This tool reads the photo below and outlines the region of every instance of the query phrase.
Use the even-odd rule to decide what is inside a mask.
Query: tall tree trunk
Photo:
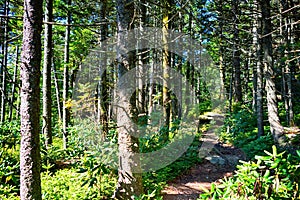
[[[233,11],[233,19],[234,25],[233,29],[234,33],[233,32],[234,38],[233,55],[233,59],[234,77],[234,91],[233,89],[234,94],[234,98],[235,102],[242,102],[242,95],[241,76],[241,69],[240,58],[240,54],[239,39],[240,41],[239,34],[238,23],[239,23],[238,19],[239,13],[238,1],[237,0],[233,0],[233,7],[232,5]]]
[[[278,112],[276,92],[275,81],[276,73],[274,69],[273,61],[272,48],[272,37],[271,33],[272,29],[272,25],[270,12],[271,8],[270,4],[270,0],[260,0],[260,4],[262,13],[262,38],[261,43],[263,55],[263,59],[264,71],[266,83],[266,87],[265,87],[267,95],[268,113],[268,118],[270,125],[270,129],[276,143],[280,145],[284,142],[281,140],[283,132],[284,131],[279,119]]]
[[[293,120],[294,118],[293,108],[292,97],[292,77],[291,66],[289,62],[285,62],[283,68],[283,89],[284,97],[286,112],[286,120],[289,126],[293,126],[294,124]],[[291,52],[292,39],[291,35],[292,29],[292,18],[288,15],[281,15],[281,23],[282,21],[281,27],[283,27],[286,29],[282,30],[281,28],[281,34],[284,35],[284,40],[286,48],[285,55],[284,54],[281,56],[288,58]],[[289,9],[288,2],[284,0],[281,1],[282,7],[282,11],[288,10]]]
[[[226,68],[224,65],[224,49],[223,45],[224,41],[224,32],[223,34],[224,29],[223,28],[224,24],[223,20],[219,20],[219,27],[220,31],[219,33],[220,37],[219,46],[219,62],[220,80],[220,91],[219,98],[221,99],[225,99],[226,97],[226,90],[225,86],[226,80]],[[222,14],[223,10],[222,11],[223,0],[220,0],[220,1],[217,7],[217,10],[220,14],[220,16],[218,17],[222,18]]]
[[[139,147],[138,138],[133,136],[136,136],[136,131],[130,124],[132,123],[130,116],[133,114],[131,109],[133,105],[131,105],[132,102],[128,101],[128,97],[124,94],[125,92],[121,90],[118,94],[119,98],[122,103],[122,108],[118,107],[117,117],[118,129],[119,159],[118,182],[116,190],[114,194],[115,198],[120,199],[132,199],[134,194],[138,196],[143,193],[142,180],[142,176],[139,171],[140,163],[140,159],[138,155]],[[119,61],[118,68],[119,81],[125,73],[129,70],[134,63],[133,62],[132,55],[126,51],[126,42],[128,38],[126,36],[126,31],[131,30],[131,24],[133,17],[134,6],[134,2],[132,1],[129,2],[125,0],[117,0],[117,15],[118,37],[117,44],[118,42],[118,49],[123,50],[117,52],[117,57]]]
[[[68,96],[69,84],[69,52],[70,32],[70,26],[66,26],[65,38],[64,57],[64,68],[63,77],[64,75],[63,82],[63,114],[62,112],[63,118],[62,117],[63,123],[63,139],[64,149],[66,149],[68,145],[68,136],[69,116],[69,111],[68,102],[69,94]],[[68,8],[67,20],[67,24],[70,24],[71,22],[71,14],[69,9]],[[71,3],[71,0],[68,0],[68,4],[70,7]]]
[[[155,88],[154,84],[154,80],[153,76],[154,70],[155,65],[154,62],[152,62],[149,70],[149,88],[148,86],[149,90],[148,97],[149,98],[148,103],[148,115],[149,119],[148,122],[150,125],[151,121],[151,116],[153,109],[153,100],[154,86]]]
[[[0,54],[4,55],[4,44],[5,40],[4,36],[3,32],[4,34],[4,29],[1,25],[0,30],[0,34],[1,32],[0,37],[1,47],[0,51],[1,50]],[[3,64],[3,58],[0,63],[0,88],[2,85],[2,80]],[[2,90],[0,90],[0,121],[1,119],[1,115],[2,99]],[[3,12],[0,12],[3,15],[5,15],[5,11],[4,6],[5,8],[5,4],[3,5],[2,3],[1,8],[1,10],[4,10]],[[0,18],[0,23],[3,24],[4,24],[6,19],[2,18]]]
[[[261,21],[260,23],[259,18],[255,13],[254,17],[255,23],[254,21],[253,33],[253,37],[254,55],[257,59],[256,68],[256,80],[257,78],[256,87],[256,107],[257,121],[258,133],[258,137],[264,135],[263,113],[263,70],[261,60],[261,55],[262,57],[261,50],[261,42],[258,36],[261,34]],[[257,5],[256,0],[253,5]],[[259,10],[259,8],[256,9]]]
[[[147,58],[146,60],[148,50],[146,49],[140,49],[140,46],[144,47],[145,46],[147,41],[142,38],[141,37],[141,41],[137,41],[137,70],[137,82],[138,86],[136,92],[137,90],[137,103],[136,103],[139,115],[139,116],[146,117],[147,115],[147,109],[146,94],[145,89],[146,91],[146,87],[144,84],[143,78],[147,75],[143,70],[143,66],[146,62]],[[144,35],[143,30],[146,25],[146,18],[147,12],[146,1],[144,0],[140,0],[138,5],[136,9],[136,13],[138,14],[138,21],[140,33],[142,35]],[[142,122],[146,122],[143,119]]]
[[[103,137],[104,136],[108,133],[108,125],[109,121],[108,116],[108,112],[109,106],[108,101],[109,97],[108,84],[108,73],[107,68],[103,73],[101,77],[100,84],[100,88],[99,86],[100,92],[99,91],[100,97],[99,96],[100,101],[100,106],[99,104],[100,109],[98,112],[98,116],[100,113],[99,119],[102,126]],[[103,43],[103,48],[104,48],[105,44],[104,42],[107,38],[108,29],[108,25],[106,24],[101,26],[101,43]],[[106,0],[104,0],[102,3],[101,15],[101,19],[105,20],[106,16],[106,9],[107,4]],[[102,65],[106,66],[107,65],[107,61],[106,57],[102,57]],[[102,49],[104,50],[102,51],[106,51],[106,49]]]
[[[58,81],[57,73],[55,65],[52,66],[52,67],[54,82],[56,94],[57,107],[58,113],[58,118],[61,122],[62,118],[62,108],[60,100],[60,91]]]
[[[183,83],[182,78],[180,75],[178,82],[178,88],[180,88],[179,92],[178,90],[178,94],[177,101],[178,99],[177,108],[177,112],[178,120],[181,120],[182,116],[182,100],[183,96],[182,91]],[[178,73],[182,74],[183,72],[182,68],[183,66],[183,60],[181,56],[174,54],[176,56],[177,64],[177,69],[176,69]],[[183,32],[184,20],[182,13],[183,12],[179,12],[179,28],[178,26],[179,32]],[[184,42],[183,41],[182,37],[181,39],[180,37],[180,43]],[[185,51],[184,50],[183,48],[181,54]],[[176,109],[175,107],[174,109]]]
[[[224,65],[223,53],[224,49],[220,43],[220,47],[219,54],[220,52],[219,61],[220,77],[220,88],[221,86],[220,91],[219,98],[221,99],[225,99],[226,91],[225,87],[226,77],[226,69]],[[221,38],[221,42],[222,44],[222,39]]]
[[[187,62],[186,71],[186,80],[187,80],[185,84],[185,104],[186,106],[184,116],[185,119],[188,115],[188,111],[189,112],[192,99],[193,98],[189,95],[191,94],[189,90],[188,92],[189,85],[193,81],[191,81],[193,77],[191,75],[191,65],[194,63]],[[191,36],[192,34],[192,14],[189,14],[188,31]],[[188,57],[189,55],[189,60],[192,60],[191,55],[189,52]],[[190,45],[194,45],[192,44],[187,44]]]
[[[19,46],[16,46],[16,56],[14,72],[12,86],[12,91],[10,103],[9,120],[10,121],[12,120],[13,112],[14,103],[15,99],[15,93],[17,82],[18,71],[19,59]],[[15,111],[18,112],[18,110]]]
[[[167,9],[162,12],[164,12],[163,21],[163,28],[162,32],[163,36],[162,40],[163,44],[162,58],[163,76],[163,94],[162,92],[163,98],[163,106],[164,120],[164,124],[166,132],[164,134],[164,140],[167,141],[169,137],[169,133],[170,119],[170,113],[171,109],[170,100],[171,102],[169,91],[169,72],[168,68],[170,67],[169,58],[169,49],[168,38],[169,14],[169,10]]]
[[[40,82],[41,42],[42,20],[42,6],[43,2],[40,0],[25,0],[24,3],[23,30],[22,60],[20,73],[22,82],[21,91],[21,134],[20,157],[20,169],[21,173],[20,178],[20,196],[21,200],[41,200],[41,187],[40,170],[41,166],[40,149],[40,141],[39,134],[40,130],[39,125],[40,103]]]
[[[6,109],[7,95],[7,82],[6,78],[7,68],[8,50],[8,18],[5,19],[4,28],[4,32],[3,51],[2,70],[2,86],[1,90],[2,94],[1,105],[1,122],[4,122],[5,120]],[[9,13],[9,0],[6,0],[5,3],[4,8],[4,12],[7,17]]]
[[[44,40],[44,56],[43,77],[43,133],[45,137],[45,143],[46,147],[47,147],[52,144],[52,128],[51,130],[52,124],[51,122],[52,118],[51,111],[52,106],[51,91],[51,78],[52,56],[52,25],[50,24],[45,24],[44,35],[45,33]],[[53,16],[53,0],[46,0],[45,19],[46,22],[52,22]]]
[[[233,68],[231,68],[230,73],[231,73],[230,76],[229,91],[229,96],[228,94],[229,102],[229,107],[228,105],[229,109],[228,107],[230,113],[232,112],[232,108],[233,92],[233,78],[234,72]]]

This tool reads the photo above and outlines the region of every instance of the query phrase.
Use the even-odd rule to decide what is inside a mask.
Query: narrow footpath
[[[236,166],[240,160],[245,160],[246,158],[244,153],[239,149],[229,145],[219,143],[217,138],[214,133],[213,129],[204,134],[204,138],[206,138],[206,141],[201,148],[200,151],[203,155],[202,161],[184,174],[180,176],[168,183],[168,187],[165,188],[162,192],[164,200],[196,200],[199,196],[203,190],[200,188],[205,188],[210,189],[211,183],[218,183],[221,178],[231,176],[236,168]]]

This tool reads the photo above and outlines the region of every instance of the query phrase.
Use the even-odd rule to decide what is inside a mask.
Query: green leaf
[[[263,177],[266,178],[268,178],[270,175],[270,170],[266,170],[266,171]]]
[[[296,152],[299,157],[300,157],[300,150],[297,150]]]
[[[273,156],[276,157],[277,155],[277,149],[275,145],[273,145],[272,148],[273,152]]]
[[[89,187],[92,187],[97,181],[98,180],[94,177],[93,177],[90,182]]]
[[[76,172],[79,173],[83,173],[89,170],[82,168],[81,168]]]
[[[265,150],[264,151],[265,153],[270,156],[273,157],[273,154]],[[263,155],[262,157],[264,157]]]
[[[210,191],[206,188],[201,185],[199,186],[200,190],[204,191],[206,193],[210,193]]]
[[[81,187],[85,186],[89,181],[89,179],[85,180],[82,184]]]
[[[214,193],[215,191],[215,187],[216,187],[214,183],[212,183],[211,186],[211,192]]]

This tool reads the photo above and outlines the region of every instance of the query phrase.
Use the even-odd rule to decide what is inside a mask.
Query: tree
[[[170,57],[168,39],[168,31],[170,24],[169,20],[169,16],[170,4],[169,6],[170,1],[169,0],[164,3],[166,3],[166,7],[163,11],[163,17],[162,26],[163,24],[162,33],[162,40],[163,44],[162,59],[163,77],[162,100],[163,104],[164,122],[164,126],[166,131],[164,136],[164,140],[167,141],[169,138],[170,117],[171,106],[170,103],[169,84],[169,75],[170,73],[168,69],[169,69],[170,65],[169,59]]]
[[[70,41],[70,26],[66,26],[65,38],[64,55],[64,63],[63,82],[63,119],[62,117],[63,125],[63,139],[64,147],[66,150],[68,143],[68,135],[69,117],[69,111],[68,102],[69,94],[68,96],[69,88],[69,71],[70,51],[70,47],[69,49]],[[68,0],[68,4],[67,19],[67,24],[70,24],[71,22],[71,11],[70,13],[71,0]]]
[[[282,58],[279,60],[281,60],[282,70],[283,71],[282,78],[283,80],[282,85],[283,91],[282,91],[285,103],[286,115],[286,119],[287,123],[290,127],[294,125],[294,114],[293,110],[292,93],[292,78],[293,80],[292,66],[293,64],[288,61],[287,59],[291,57],[291,49],[294,38],[292,34],[293,30],[293,17],[288,15],[289,14],[281,14],[280,17],[280,22],[281,20],[280,27],[280,31],[281,33],[284,37],[282,43],[285,43],[280,46],[281,49],[284,44],[284,49],[286,51],[281,50],[281,54]],[[293,1],[282,0],[280,2],[282,6],[281,7],[281,13],[284,12],[289,9],[293,7]]]
[[[278,112],[276,92],[275,81],[276,73],[274,67],[272,49],[272,33],[271,35],[272,27],[271,16],[270,12],[271,8],[270,2],[269,0],[263,1],[265,0],[260,0],[260,5],[262,13],[261,23],[262,27],[262,33],[261,46],[263,54],[263,60],[264,72],[266,83],[265,89],[267,94],[268,116],[269,121],[270,125],[270,129],[276,143],[281,143],[280,139],[284,131],[279,119]]]
[[[25,0],[24,3],[23,28],[23,41],[21,59],[21,70],[20,72],[22,84],[21,89],[21,134],[20,157],[20,169],[21,173],[20,178],[20,194],[21,200],[37,200],[41,199],[41,185],[40,174],[41,162],[40,153],[39,124],[40,102],[40,73],[41,51],[42,12],[42,1],[38,0]]]
[[[1,122],[4,122],[5,120],[7,96],[7,74],[7,70],[8,52],[8,17],[4,22],[4,29],[3,40],[2,51],[3,55],[2,64],[2,83],[1,94],[2,92],[1,98],[2,96],[1,103]],[[7,17],[8,16],[9,10],[9,1],[7,0],[4,3],[4,13]]]
[[[143,193],[142,180],[142,175],[136,171],[139,167],[139,156],[136,156],[139,150],[138,138],[133,136],[135,132],[134,127],[131,126],[131,120],[130,115],[132,115],[132,102],[126,101],[127,97],[124,91],[120,90],[118,95],[122,103],[122,107],[118,107],[117,117],[118,129],[119,159],[118,180],[118,184],[114,196],[118,199],[132,199],[134,194],[138,196]],[[134,65],[132,53],[126,52],[126,42],[128,38],[126,38],[126,31],[129,31],[131,28],[131,22],[133,18],[134,10],[134,1],[128,2],[125,0],[117,0],[117,18],[118,36],[117,40],[118,46],[119,51],[117,52],[118,64],[118,76],[119,80],[126,72],[131,69],[132,65]]]
[[[258,137],[264,135],[263,113],[263,71],[261,61],[261,42],[257,41],[259,40],[259,35],[261,32],[261,23],[258,19],[258,14],[254,14],[253,19],[254,19],[253,32],[253,43],[254,55],[256,63],[253,70],[254,76],[254,89],[253,87],[254,93],[255,109],[257,117]],[[259,11],[259,7],[256,1],[254,3],[257,8]]]
[[[51,110],[52,106],[51,107],[52,102],[51,95],[51,78],[52,56],[52,25],[50,24],[45,24],[44,49],[44,56],[43,77],[43,133],[45,136],[45,143],[47,147],[52,144],[52,132],[51,128],[52,124]],[[46,0],[45,19],[46,22],[51,22],[53,19],[53,0]]]
[[[234,72],[234,91],[233,89],[234,94],[234,98],[236,102],[242,102],[242,95],[241,76],[241,67],[240,56],[239,32],[238,25],[239,21],[238,16],[240,16],[240,9],[238,4],[239,2],[235,0],[233,0],[232,10],[233,14],[233,32],[234,42],[233,40],[234,45],[233,48],[232,61]]]
[[[14,71],[12,83],[11,95],[10,104],[9,117],[9,121],[11,121],[13,116],[13,110],[15,98],[15,94],[16,88],[18,84],[17,83],[18,70],[19,62],[19,46],[16,46],[16,57]],[[20,111],[16,109],[16,112],[18,112]]]
[[[109,97],[108,76],[108,72],[105,70],[102,75],[101,79],[99,82],[99,92],[100,96],[98,96],[99,100],[98,111],[98,119],[102,126],[103,135],[105,136],[108,132],[108,127],[109,121],[108,117],[109,103],[108,105]],[[108,26],[109,25],[105,24],[100,27],[101,37],[101,42],[102,48],[105,48],[103,44],[107,38],[108,30]],[[100,13],[101,19],[105,20],[106,16],[107,8],[107,4],[106,0],[102,1],[102,5]],[[107,59],[104,57],[102,61],[102,65],[107,65]]]

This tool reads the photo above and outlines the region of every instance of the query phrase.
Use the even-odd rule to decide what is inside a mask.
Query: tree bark
[[[163,94],[162,92],[163,100],[163,105],[164,121],[164,125],[166,132],[162,134],[164,134],[164,141],[168,141],[169,137],[170,116],[171,109],[170,100],[171,102],[169,91],[169,72],[168,68],[170,67],[169,56],[168,36],[169,22],[169,12],[166,8],[166,10],[163,10],[164,14],[163,19],[163,27],[162,32],[163,36],[162,40],[163,44],[162,60],[163,76]]]
[[[191,67],[193,63],[187,62],[186,71],[185,76],[186,74],[186,80],[187,80],[185,84],[185,104],[186,106],[184,114],[184,118],[186,118],[188,116],[188,112],[189,112],[192,99],[192,97],[190,95],[190,91],[188,91],[189,86],[192,82],[193,76],[192,78],[191,68],[193,67]],[[192,14],[189,14],[188,31],[191,36],[192,34]],[[189,55],[189,60],[192,60],[191,55],[189,52],[188,57]],[[187,45],[191,45],[193,44],[189,44]]]
[[[287,124],[290,126],[294,126],[294,120],[293,122],[294,116],[292,98],[292,74],[291,65],[289,62],[285,62],[284,64],[283,62],[283,89],[284,99],[285,103]],[[292,28],[292,24],[291,26],[292,21],[292,17],[288,15],[282,15],[281,13],[281,20],[282,24],[280,24],[282,28],[284,26],[284,30],[281,29],[281,34],[284,35],[285,44],[286,48],[285,54],[282,54],[282,58],[283,57],[289,58],[289,56],[292,44],[291,44],[293,39],[291,36]],[[288,10],[289,9],[289,5],[287,1],[283,0],[281,1],[282,7],[282,11]],[[285,25],[283,26],[283,22]]]
[[[272,25],[270,12],[271,8],[270,4],[270,0],[260,0],[260,4],[262,13],[262,36],[261,43],[263,55],[263,59],[264,73],[266,81],[266,85],[265,87],[267,95],[268,113],[268,118],[270,125],[270,129],[276,143],[280,145],[283,143],[282,139],[282,135],[284,130],[281,124],[279,119],[278,112],[276,92],[275,81],[276,73],[274,69],[273,61],[272,48],[272,37],[271,33],[272,29]]]
[[[56,94],[57,107],[58,113],[58,118],[61,122],[62,118],[62,108],[60,100],[60,94],[58,80],[57,73],[55,65],[52,66],[52,67],[54,82]]]
[[[5,120],[6,109],[7,95],[7,82],[6,78],[7,70],[8,49],[8,28],[8,19],[5,19],[4,28],[4,34],[3,49],[2,70],[2,86],[1,91],[2,95],[1,104],[1,122],[4,122]],[[9,0],[6,0],[5,3],[4,8],[4,12],[7,17],[9,13]]]
[[[12,86],[11,97],[10,104],[9,117],[9,121],[11,121],[13,116],[13,107],[15,106],[13,106],[15,99],[15,93],[17,82],[18,71],[19,59],[19,46],[16,46],[16,56],[14,72]],[[15,111],[18,112],[18,110]]]
[[[140,159],[138,155],[139,147],[138,138],[133,136],[134,134],[136,137],[136,130],[130,125],[132,120],[130,116],[133,115],[132,110],[132,105],[128,98],[121,89],[118,94],[122,107],[118,107],[117,117],[118,129],[119,158],[118,181],[117,187],[113,196],[118,199],[133,199],[134,195],[138,196],[143,193],[142,176],[140,172],[138,172],[140,168]],[[125,0],[117,0],[117,18],[118,34],[118,38],[117,42],[119,51],[117,52],[118,64],[118,76],[119,80],[132,66],[134,64],[132,60],[132,54],[126,52],[126,32],[131,29],[131,24],[133,17],[134,6],[134,2],[132,1],[129,2]],[[128,80],[124,80],[125,82]],[[119,82],[119,84],[123,84]]]
[[[263,70],[261,60],[262,53],[261,50],[261,43],[259,37],[261,33],[261,23],[258,18],[260,18],[256,15],[254,15],[254,19],[253,36],[254,55],[256,58],[257,63],[256,64],[256,82],[256,103],[256,107],[257,121],[258,133],[258,137],[264,135],[263,113]],[[259,10],[260,9],[255,0],[254,5],[258,6],[257,10]]]
[[[233,89],[234,94],[234,98],[235,102],[242,102],[242,95],[241,76],[241,68],[239,42],[239,32],[238,25],[239,21],[238,20],[239,12],[238,1],[234,0],[233,3],[232,7],[233,9],[233,19],[234,25],[233,29],[234,40],[233,55],[233,60],[232,62],[234,70],[234,91]]]
[[[42,16],[42,1],[38,0],[25,0],[24,3],[23,30],[22,60],[20,73],[22,82],[21,91],[21,134],[20,157],[20,169],[21,173],[20,178],[20,196],[21,200],[41,200],[41,187],[40,170],[41,166],[40,149],[40,141],[39,134],[40,130],[39,125],[40,103],[40,77],[41,47]]]
[[[52,144],[52,119],[51,110],[52,106],[51,91],[51,78],[52,56],[53,53],[52,48],[52,25],[50,24],[45,24],[44,35],[45,33],[44,40],[44,56],[43,77],[43,133],[45,137],[45,143],[46,147],[47,147]],[[53,0],[46,0],[45,19],[46,22],[51,22],[53,19]]]
[[[70,26],[68,26],[66,27],[65,38],[64,57],[64,69],[63,76],[64,74],[63,83],[63,114],[62,112],[63,118],[62,117],[63,123],[63,140],[64,148],[65,150],[68,146],[68,136],[69,116],[69,111],[68,102],[69,94],[68,96],[69,84],[69,52],[70,32]],[[71,14],[69,10],[68,9],[67,19],[67,23],[70,24],[71,22]],[[71,3],[71,0],[68,0],[68,4],[70,7]]]
[[[100,122],[102,126],[103,137],[104,136],[108,133],[108,122],[109,124],[108,113],[109,105],[108,101],[109,97],[108,80],[108,74],[107,67],[106,69],[103,73],[100,82],[100,90],[99,95],[100,103],[99,107],[100,109],[98,112]],[[102,43],[107,39],[108,28],[108,24],[101,26],[101,43],[103,44],[103,48],[104,48],[105,44],[106,43]],[[106,17],[106,0],[103,3],[101,11],[101,18],[103,21]],[[103,57],[102,63],[103,67],[107,65],[107,58]],[[107,50],[103,49],[103,52]]]

